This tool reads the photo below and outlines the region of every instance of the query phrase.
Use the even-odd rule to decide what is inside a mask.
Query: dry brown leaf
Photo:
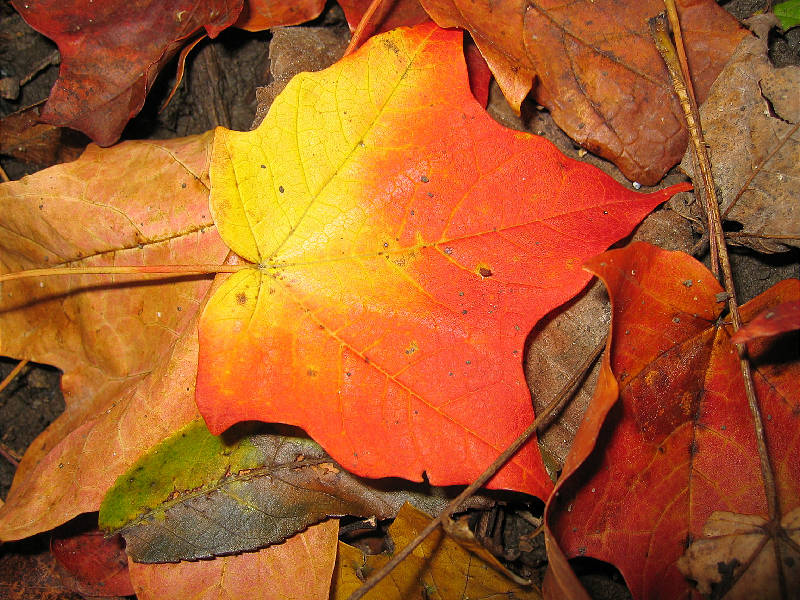
[[[708,98],[700,109],[705,138],[710,150],[713,172],[725,220],[741,224],[742,230],[728,238],[731,243],[747,246],[760,252],[772,253],[785,251],[791,247],[800,247],[800,206],[797,199],[800,192],[800,132],[797,127],[800,122],[800,66],[774,68],[767,54],[768,32],[778,22],[773,15],[760,15],[748,21],[757,35],[744,38],[712,89]],[[691,155],[687,153],[680,166],[691,178],[695,178]]]

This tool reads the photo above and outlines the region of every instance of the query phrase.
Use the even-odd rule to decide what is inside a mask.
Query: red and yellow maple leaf
[[[796,384],[800,375],[797,335],[748,342],[757,397],[764,426],[783,524],[771,523],[756,438],[754,421],[748,405],[737,350],[731,341],[732,327],[722,319],[726,297],[716,279],[702,264],[685,254],[665,251],[642,242],[622,249],[610,251],[590,260],[589,267],[604,281],[612,300],[612,332],[596,392],[566,462],[557,492],[549,501],[546,516],[553,535],[548,540],[548,552],[562,565],[549,580],[554,586],[552,597],[568,597],[573,580],[560,562],[559,544],[567,556],[593,556],[617,565],[636,599],[690,597],[691,586],[678,567],[680,556],[713,530],[720,532],[719,519],[739,523],[717,541],[733,551],[723,559],[714,554],[710,565],[700,565],[695,551],[682,560],[685,572],[698,573],[708,566],[726,586],[760,573],[757,582],[765,597],[777,597],[778,568],[788,570],[784,581],[799,581],[800,574],[792,565],[797,546],[797,526],[790,514],[800,507],[800,398]],[[740,308],[743,320],[747,322],[766,309],[800,299],[800,280],[785,280]],[[789,563],[764,567],[761,554],[772,556],[772,542],[788,545],[783,554]],[[749,535],[754,546],[735,545]]]
[[[231,276],[207,305],[201,321],[197,403],[212,432],[219,432],[238,421],[254,419],[300,425],[347,469],[364,476],[421,479],[424,471],[435,485],[467,483],[479,474],[534,418],[522,367],[524,337],[540,317],[578,292],[590,278],[580,264],[621,237],[677,187],[645,196],[626,189],[593,167],[565,158],[546,140],[500,127],[481,109],[469,91],[460,33],[425,24],[372,38],[361,50],[321,73],[298,75],[278,98],[260,128],[247,134],[218,129],[211,162],[211,209],[223,240],[253,266]],[[491,483],[545,497],[551,488],[535,443],[530,443]]]

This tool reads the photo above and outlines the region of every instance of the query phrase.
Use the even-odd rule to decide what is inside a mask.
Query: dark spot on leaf
[[[482,268],[479,268],[479,273],[482,277],[487,278],[492,276],[492,271],[489,269],[484,267],[480,267]]]
[[[427,196],[431,198],[435,197],[434,196],[434,194],[430,192],[427,192]]]
[[[698,453],[699,449],[699,447],[696,440],[694,440],[690,443],[689,448],[689,452],[690,456],[694,456]]]
[[[184,189],[188,186],[187,185],[185,182],[181,184],[181,188]]]
[[[315,377],[318,373],[316,370],[312,369],[308,369],[307,371],[307,375],[311,377]]]
[[[247,295],[243,292],[239,292],[236,296],[236,300],[238,304],[242,305],[246,304],[247,300]]]
[[[420,179],[422,183],[427,183],[430,181],[428,177],[423,175]]]
[[[284,193],[285,190],[283,186],[281,184],[278,189],[280,193]]]
[[[266,165],[265,164],[261,164],[260,166],[262,169],[266,169]]]

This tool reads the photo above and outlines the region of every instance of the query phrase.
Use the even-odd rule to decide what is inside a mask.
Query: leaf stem
[[[372,0],[367,8],[353,33],[350,41],[342,56],[347,56],[356,50],[356,49],[362,42],[364,37],[368,37],[366,31],[368,26],[373,19],[375,13],[382,4],[391,2],[393,0]]]
[[[466,488],[406,546],[381,568],[376,571],[354,592],[349,596],[348,600],[359,600],[384,578],[421,543],[468,498],[493,477],[496,473],[522,446],[526,444],[537,430],[542,429],[548,424],[552,415],[558,412],[570,397],[572,391],[583,379],[591,366],[601,354],[606,345],[606,335],[602,341],[562,388],[554,399],[541,414],[536,417],[533,423],[500,454],[482,474]]]
[[[204,274],[231,273],[253,267],[253,265],[199,265],[148,265],[126,266],[110,266],[67,268],[53,268],[28,270],[0,275],[0,283],[8,281],[36,277],[41,277],[63,275],[105,275],[128,274]]]
[[[673,87],[683,109],[691,139],[693,152],[702,176],[704,193],[702,194],[708,218],[708,231],[712,264],[715,276],[720,277],[719,268],[721,270],[723,285],[728,297],[728,306],[734,331],[738,331],[742,325],[725,237],[722,227],[718,200],[716,194],[712,171],[695,98],[689,95],[678,65],[674,48],[667,29],[665,14],[661,13],[649,21],[652,36],[669,72]],[[753,421],[769,518],[773,527],[780,528],[781,515],[774,475],[767,448],[766,433],[757,399],[750,365],[744,344],[737,344],[737,348],[746,397]],[[786,597],[786,584],[784,572],[779,566],[778,575],[781,597]],[[782,565],[780,545],[775,539],[774,547],[778,566]]]
[[[17,364],[7,376],[0,383],[0,392],[2,392],[15,378],[25,367],[29,363],[29,359],[21,359]]]

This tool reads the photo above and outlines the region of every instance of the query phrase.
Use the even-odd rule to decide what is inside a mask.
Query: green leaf
[[[779,19],[784,30],[800,25],[800,0],[789,0],[777,4],[773,7],[774,13]]]
[[[258,433],[246,427],[217,436],[211,435],[203,422],[198,419],[152,449],[117,480],[100,507],[100,527],[106,531],[123,533],[129,555],[138,562],[166,562],[204,558],[255,549],[280,542],[311,525],[332,516],[351,515],[384,518],[393,517],[406,500],[435,515],[449,502],[444,494],[430,495],[431,488],[408,483],[404,489],[389,489],[386,481],[367,482],[344,471],[312,440],[300,437]]]

